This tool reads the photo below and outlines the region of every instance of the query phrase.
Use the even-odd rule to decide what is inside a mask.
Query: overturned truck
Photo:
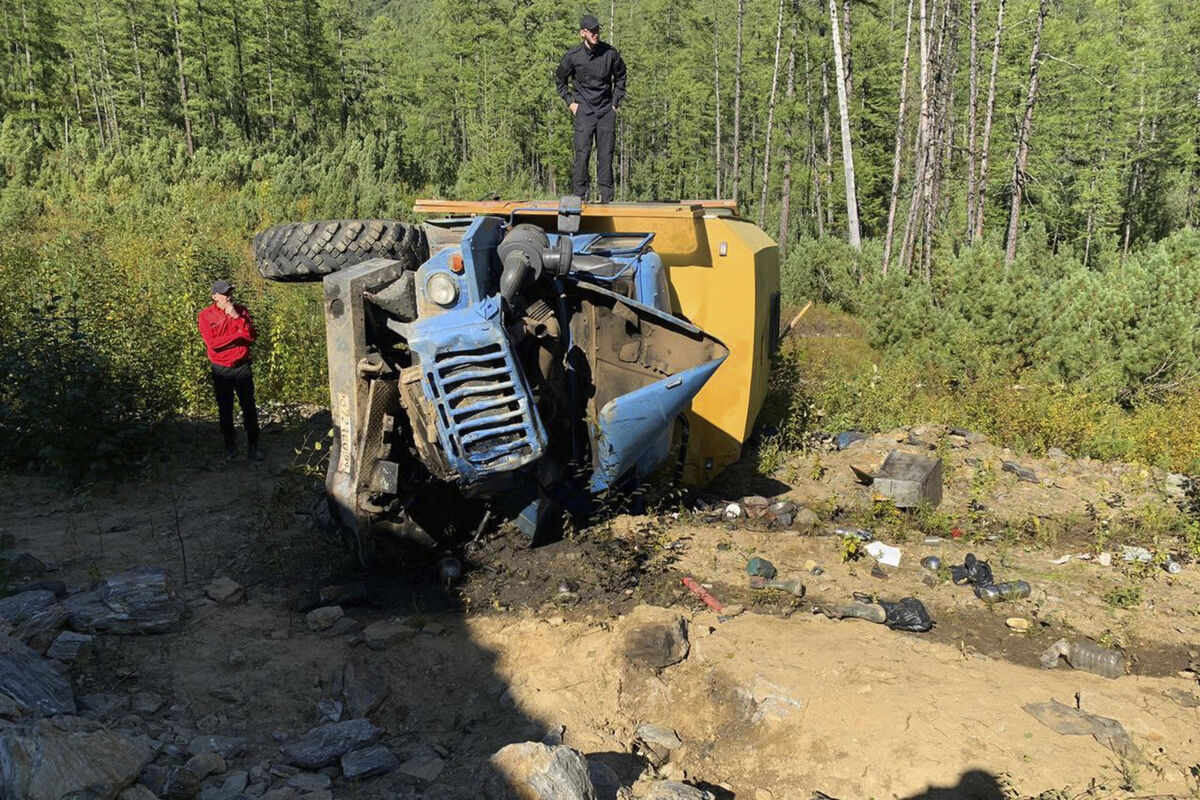
[[[738,458],[765,396],[769,358],[779,332],[779,271],[776,245],[726,202],[587,204],[569,196],[556,203],[418,201],[417,212],[446,215],[415,226],[388,220],[339,220],[278,225],[254,237],[256,265],[268,280],[323,281],[334,438],[326,482],[331,509],[352,536],[364,564],[374,560],[378,543],[393,540],[438,547],[452,530],[469,533],[496,518],[514,523],[535,543],[553,537],[566,514],[586,513],[598,496],[635,486],[659,469],[676,469],[683,484],[701,485]]]

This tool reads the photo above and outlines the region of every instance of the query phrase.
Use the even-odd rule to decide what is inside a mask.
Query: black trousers
[[[615,126],[616,112],[610,109],[600,117],[580,106],[574,118],[574,152],[573,193],[587,200],[589,196],[589,161],[594,138],[597,153],[596,170],[600,199],[607,202],[613,199],[613,158],[615,139]]]
[[[251,365],[247,362],[233,367],[212,366],[212,377],[215,397],[217,402],[220,428],[227,449],[234,449],[236,445],[233,416],[233,404],[235,393],[242,412],[243,422],[250,451],[257,448],[259,432],[254,394],[254,386]]]

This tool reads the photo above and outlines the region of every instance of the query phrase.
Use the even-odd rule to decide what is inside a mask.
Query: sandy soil
[[[141,479],[71,495],[38,478],[0,476],[0,496],[10,510],[0,528],[16,546],[58,567],[51,576],[77,586],[139,564],[170,568],[192,611],[179,631],[156,636],[112,638],[74,670],[78,691],[157,692],[169,698],[159,713],[112,724],[183,742],[194,733],[237,734],[250,742],[237,768],[270,767],[282,740],[319,723],[317,703],[336,694],[337,675],[348,659],[361,659],[387,673],[391,696],[373,716],[401,758],[435,753],[445,770],[430,783],[397,772],[352,787],[335,781],[333,797],[469,797],[478,765],[504,743],[538,738],[565,725],[565,742],[608,764],[638,793],[655,771],[630,752],[635,730],[644,722],[674,727],[684,744],[658,772],[704,785],[722,798],[808,798],[818,791],[840,798],[999,798],[1062,791],[1061,797],[1200,796],[1200,691],[1195,670],[1200,637],[1200,566],[1188,563],[1180,575],[1074,559],[1054,565],[1059,556],[1113,547],[1100,533],[1117,528],[1159,548],[1171,544],[1142,509],[1166,505],[1158,475],[1126,465],[1016,458],[985,443],[956,447],[942,431],[920,431],[948,460],[944,524],[961,524],[967,535],[925,545],[921,522],[890,520],[887,540],[904,551],[900,567],[875,578],[868,559],[843,563],[841,538],[827,533],[870,509],[870,490],[854,482],[845,465],[878,463],[901,433],[876,437],[840,453],[801,458],[758,483],[813,507],[824,519],[809,532],[688,511],[609,519],[562,542],[530,551],[516,534],[497,532],[468,554],[464,584],[449,591],[438,583],[431,558],[415,556],[386,574],[360,575],[337,539],[318,530],[309,513],[318,479],[302,473],[319,420],[307,428],[269,431],[266,464],[210,465],[204,430],[179,463]],[[356,581],[368,586],[363,604],[345,608],[360,626],[400,616],[421,633],[383,651],[367,650],[357,632],[331,637],[306,630],[302,610],[319,587]],[[1028,599],[989,608],[948,580],[926,585],[919,559],[932,553],[952,565],[969,552],[990,560],[999,578],[1026,578],[1035,589]],[[901,633],[860,620],[833,621],[812,613],[812,605],[847,600],[853,591],[923,600],[937,624],[930,634]],[[1055,734],[1023,710],[1024,705],[1053,699],[1120,721],[1140,750],[1141,758],[1122,759],[1091,737]],[[686,618],[692,647],[685,661],[658,672],[635,666],[625,657],[622,632],[632,624],[678,615]],[[1113,681],[1070,669],[1040,670],[1037,655],[1060,637],[1102,638],[1121,645],[1133,661],[1132,674]],[[751,556],[763,556],[808,587],[804,599],[748,587],[744,566]],[[247,602],[227,607],[204,599],[203,587],[216,576],[229,576],[246,587]],[[744,606],[737,616],[717,615],[681,586],[692,575],[724,603]],[[1040,484],[1020,483],[998,466],[1010,457],[1046,477]],[[711,494],[735,499],[748,480],[736,471]],[[1113,591],[1140,586],[1142,599],[1129,609],[1114,608]],[[994,465],[994,480],[977,480],[967,458]],[[1039,518],[1033,533],[1002,522]],[[1028,620],[1028,633],[1010,631],[1008,618]],[[994,513],[987,522],[967,505],[973,500]],[[1141,527],[1118,524],[1132,513]]]

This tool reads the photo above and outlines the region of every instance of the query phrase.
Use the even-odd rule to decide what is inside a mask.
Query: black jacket
[[[611,107],[618,107],[625,96],[626,67],[618,51],[606,43],[600,41],[591,50],[582,42],[565,53],[555,75],[558,93],[565,103],[578,102],[585,113],[594,113],[603,117]],[[568,83],[573,76],[574,82],[573,92],[569,87]]]

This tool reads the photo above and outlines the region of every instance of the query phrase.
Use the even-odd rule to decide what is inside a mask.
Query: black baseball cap
[[[222,279],[218,279],[212,284],[211,293],[216,294],[227,295],[231,293],[234,287],[226,280]]]
[[[580,28],[585,30],[594,31],[600,30],[600,23],[596,16],[590,14],[586,14],[582,16],[580,23]]]

